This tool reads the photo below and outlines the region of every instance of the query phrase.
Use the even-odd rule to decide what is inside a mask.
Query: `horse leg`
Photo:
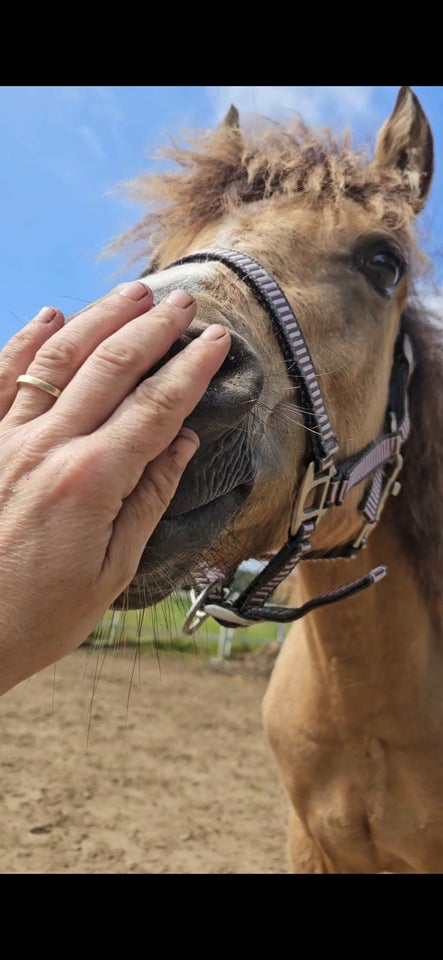
[[[291,807],[289,818],[289,830],[288,834],[290,855],[292,870],[293,874],[324,874],[329,872],[321,854],[299,817],[293,808]]]

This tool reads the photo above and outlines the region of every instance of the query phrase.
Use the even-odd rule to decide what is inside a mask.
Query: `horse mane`
[[[416,565],[422,588],[428,596],[441,595],[443,562],[443,342],[441,321],[412,300],[406,308],[402,317],[402,330],[410,336],[414,348],[415,366],[409,389],[411,432],[404,448],[404,466],[400,478],[403,488],[398,501],[392,501],[396,522],[405,551],[416,559]]]
[[[238,129],[222,125],[214,131],[203,131],[188,139],[186,148],[174,144],[159,154],[174,162],[176,169],[142,174],[125,185],[125,190],[136,200],[148,208],[146,215],[135,227],[120,236],[110,249],[114,252],[122,246],[135,243],[142,246],[136,256],[161,255],[162,247],[174,238],[181,238],[188,244],[203,227],[220,219],[240,205],[279,196],[288,198],[303,195],[303,203],[323,206],[338,215],[344,196],[358,203],[390,229],[399,229],[410,224],[411,213],[401,172],[369,162],[367,150],[356,152],[351,148],[348,134],[336,139],[329,130],[312,130],[297,118],[287,128],[274,121],[253,127],[245,134]]]

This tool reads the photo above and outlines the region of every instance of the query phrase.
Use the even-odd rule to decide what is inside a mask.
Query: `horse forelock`
[[[352,148],[347,133],[338,139],[328,130],[312,130],[295,119],[287,128],[275,122],[253,127],[246,133],[223,126],[214,131],[200,133],[189,139],[185,147],[174,145],[160,152],[176,165],[173,170],[142,174],[124,186],[133,198],[147,207],[147,213],[135,227],[120,236],[110,248],[111,252],[123,246],[137,244],[137,257],[150,256],[155,249],[161,251],[175,238],[180,238],[180,244],[184,249],[203,228],[243,205],[277,197],[300,200],[309,207],[323,208],[326,216],[338,217],[344,197],[353,201],[390,230],[408,228],[413,216],[401,172],[393,167],[384,167],[370,161],[367,149],[357,151]]]

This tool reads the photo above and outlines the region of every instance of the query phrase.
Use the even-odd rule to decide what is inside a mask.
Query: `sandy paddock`
[[[261,702],[267,682],[259,670],[246,668],[226,673],[213,672],[195,657],[172,658],[163,653],[159,661],[148,653],[134,659],[134,652],[101,654],[85,648],[7,694],[0,702],[1,811],[0,822],[0,868],[3,873],[42,874],[210,873],[271,874],[287,872],[286,829],[287,805],[261,725]]]

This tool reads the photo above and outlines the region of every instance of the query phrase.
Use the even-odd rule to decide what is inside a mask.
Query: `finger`
[[[32,358],[29,367],[25,367],[26,373],[51,384],[63,391],[90,354],[97,348],[100,343],[135,317],[149,310],[152,305],[153,297],[150,288],[137,280],[123,286],[118,292],[112,293],[83,311],[75,317],[49,341],[43,343]],[[54,405],[54,398],[35,387],[27,384],[22,384],[16,398],[10,417],[14,424],[26,422],[47,411]]]
[[[112,457],[112,481],[119,486],[118,494],[122,498],[129,496],[145,469],[147,463],[156,458],[172,441],[179,431],[185,419],[199,402],[213,377],[225,359],[231,342],[229,332],[215,323],[206,328],[202,335],[191,342],[154,375],[141,383],[131,395],[127,397],[105,424],[87,440],[94,445],[94,454],[103,464],[104,476],[101,481],[110,484],[109,463]]]
[[[103,570],[105,577],[109,574],[116,580],[116,596],[125,588],[135,575],[145,546],[172,499],[187,465],[199,447],[199,439],[193,431],[183,427],[179,434],[165,451],[149,464],[131,495],[126,499],[114,524]]]
[[[16,379],[21,374],[25,373],[40,347],[64,325],[64,316],[58,309],[51,307],[43,307],[36,316],[7,343],[0,353],[0,420],[7,413],[17,393]]]
[[[148,317],[143,315],[134,319],[123,328],[102,342],[86,361],[58,400],[50,417],[57,431],[62,424],[68,436],[89,433],[101,426],[153,365],[162,359],[172,345],[187,328],[195,315],[196,306],[192,297],[185,291],[174,290],[167,298],[151,310]]]

